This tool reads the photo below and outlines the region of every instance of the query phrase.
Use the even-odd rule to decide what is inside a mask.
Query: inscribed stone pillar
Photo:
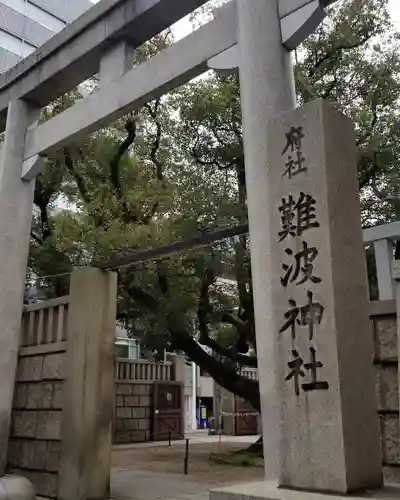
[[[363,488],[380,486],[382,481],[380,445],[372,366],[373,352],[371,327],[368,315],[368,300],[365,261],[360,220],[355,139],[352,122],[321,99],[286,113],[269,122],[267,138],[268,162],[266,166],[268,183],[265,195],[269,216],[266,222],[270,235],[271,247],[265,249],[271,260],[272,275],[265,278],[271,280],[273,330],[264,334],[274,336],[275,370],[278,399],[279,445],[279,485],[285,487],[337,492],[347,492]],[[264,349],[259,339],[258,348]]]
[[[7,454],[10,421],[19,343],[19,335],[21,319],[31,223],[34,187],[34,182],[21,181],[26,130],[39,117],[40,109],[24,100],[15,100],[9,103],[6,130],[4,142],[0,146],[0,330],[0,477],[4,474]]]
[[[82,268],[72,273],[67,334],[67,369],[65,386],[62,429],[62,443],[60,463],[58,499],[63,500],[95,500],[108,498],[111,451],[111,426],[114,397],[114,349],[116,322],[117,275],[94,268]]]

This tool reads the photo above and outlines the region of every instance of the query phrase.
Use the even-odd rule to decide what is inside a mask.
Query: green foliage
[[[240,92],[237,78],[210,74],[206,78],[198,79],[90,136],[85,142],[58,152],[36,183],[30,259],[30,278],[67,273],[75,266],[106,260],[117,252],[155,247],[216,226],[230,226],[247,221],[247,202],[241,121]],[[240,237],[206,248],[180,253],[158,261],[119,270],[119,320],[148,347],[161,353],[165,348],[183,351],[217,379],[220,384],[250,400],[255,407],[259,407],[257,384],[237,375],[237,367],[243,364],[254,365],[256,346],[248,238]],[[359,174],[364,226],[388,221],[400,216],[397,200],[399,151],[398,140],[400,53],[398,49],[398,36],[391,27],[385,0],[354,0],[342,3],[296,53],[296,77],[298,98],[301,103],[317,97],[329,98],[355,122],[359,155]],[[166,47],[171,41],[168,32],[141,48],[135,55],[136,64]],[[62,276],[38,280],[48,294],[68,293],[68,277]],[[73,93],[55,102],[42,119],[46,119],[70,106],[79,95]],[[209,348],[209,354],[198,348],[195,338]],[[220,281],[219,276],[228,274],[233,282]]]

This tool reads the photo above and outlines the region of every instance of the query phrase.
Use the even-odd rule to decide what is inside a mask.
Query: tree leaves
[[[117,251],[150,248],[181,239],[193,232],[219,226],[226,227],[247,221],[247,198],[242,137],[240,91],[237,77],[211,74],[182,87],[88,137],[86,141],[55,154],[36,183],[30,262],[30,277],[68,272],[75,266],[106,259]],[[255,406],[259,404],[258,395],[235,373],[246,360],[254,365],[256,346],[249,246],[247,235],[203,248],[180,253],[164,259],[120,270],[118,316],[122,324],[145,345],[160,352],[164,349],[183,350],[222,383],[245,398],[247,390]],[[357,135],[363,224],[367,226],[400,218],[398,198],[399,172],[399,80],[400,58],[398,35],[390,25],[386,0],[347,0],[332,10],[329,18],[296,52],[296,78],[299,103],[318,97],[329,99],[354,121]],[[168,33],[154,39],[135,53],[135,65],[166,47],[171,40]],[[42,280],[48,294],[64,293],[68,283],[64,277]],[[73,93],[55,102],[43,119],[68,107],[80,94]],[[210,350],[206,352],[198,343],[201,333]]]

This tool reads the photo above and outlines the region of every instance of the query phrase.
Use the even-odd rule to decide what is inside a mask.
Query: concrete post
[[[185,376],[186,372],[185,367],[186,366],[185,361],[185,357],[183,356],[177,355],[173,355],[172,359],[173,367],[173,375],[172,380],[175,381],[185,383]]]
[[[267,146],[266,142],[268,121],[276,115],[295,107],[294,80],[290,55],[282,45],[277,0],[238,0],[238,36],[240,51],[240,74],[247,190],[250,233],[250,241],[257,341],[260,389],[263,419],[265,468],[267,477],[277,477],[277,420],[275,414],[276,398],[274,367],[272,324],[272,294],[271,287],[272,263],[267,249],[272,247],[266,224],[268,217],[265,199],[267,191]]]
[[[374,241],[375,260],[376,264],[379,295],[379,300],[389,300],[394,298],[394,284],[392,278],[393,247],[391,240],[387,239]]]
[[[0,477],[4,474],[5,470],[8,445],[10,421],[18,352],[25,277],[29,245],[29,237],[31,224],[34,182],[21,181],[22,166],[26,132],[28,127],[39,117],[40,109],[22,100],[16,100],[9,103],[5,138],[0,155],[0,326],[0,465]]]
[[[133,67],[133,50],[132,45],[125,41],[121,41],[112,46],[105,52],[100,61],[100,74],[99,72],[100,87],[104,87],[114,79],[122,75],[127,71]]]
[[[196,364],[192,361],[192,388],[191,405],[192,405],[191,412],[191,426],[192,430],[197,430],[197,372],[198,368]]]
[[[62,445],[60,461],[58,499],[63,500],[98,500],[108,498],[111,452],[111,426],[113,407],[114,346],[116,322],[117,274],[90,268],[83,268],[74,272],[71,278],[71,285],[67,335],[68,339],[62,432]]]
[[[394,287],[396,306],[396,310],[397,318],[396,316],[397,328],[397,340],[398,362],[398,383],[399,397],[400,395],[400,260],[395,260],[393,264],[393,269]]]

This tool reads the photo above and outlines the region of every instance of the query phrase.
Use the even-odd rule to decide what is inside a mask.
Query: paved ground
[[[165,443],[155,445],[148,443],[115,448],[113,452],[113,458],[111,496],[113,500],[206,500],[210,489],[221,485],[261,480],[263,476],[263,468],[241,467],[217,464],[209,460],[210,453],[224,453],[243,448],[248,443],[253,442],[253,438],[222,438],[221,442],[217,437],[199,436],[193,436],[190,445],[189,466],[188,475],[183,475],[183,462],[185,450],[184,444],[176,442],[170,447]]]
[[[114,470],[112,478],[112,489],[111,498],[114,500],[157,500],[161,499],[166,500],[208,500],[208,492],[214,485],[199,484],[186,480],[176,474],[171,474],[143,471],[128,471]]]

